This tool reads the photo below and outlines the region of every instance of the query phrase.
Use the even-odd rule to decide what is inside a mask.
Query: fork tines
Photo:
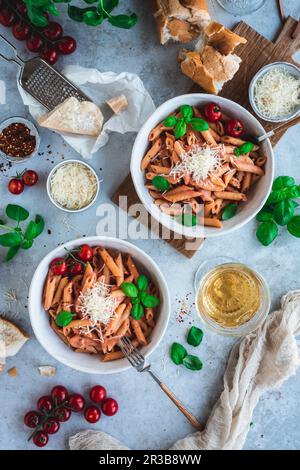
[[[144,365],[145,359],[143,355],[141,354],[137,348],[135,348],[131,341],[128,337],[123,337],[118,343],[123,353],[127,358],[133,367],[137,367],[142,366]]]

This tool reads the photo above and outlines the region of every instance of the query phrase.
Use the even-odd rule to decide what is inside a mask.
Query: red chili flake
[[[12,157],[19,158],[23,158],[27,157],[32,154],[36,146],[36,137],[30,134],[30,130],[27,126],[22,123],[13,123],[6,127],[0,134],[0,150],[7,155]]]

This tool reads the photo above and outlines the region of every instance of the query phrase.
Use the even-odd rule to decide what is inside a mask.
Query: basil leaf
[[[200,118],[192,118],[190,121],[191,127],[195,130],[201,132],[209,130],[209,124],[204,119]]]
[[[132,283],[128,282],[123,282],[120,286],[122,290],[128,298],[129,297],[137,297],[138,295],[138,290],[136,286]]]
[[[186,123],[184,119],[185,118],[180,118],[177,122],[174,129],[174,134],[176,139],[178,139],[185,135],[187,128]]]
[[[44,12],[42,9],[35,7],[37,6],[29,5],[28,3],[27,8],[27,15],[32,24],[33,24],[38,27],[43,28],[47,26],[48,24],[48,19],[45,17]]]
[[[3,259],[7,262],[10,261],[17,253],[19,251],[20,247],[18,244],[17,246],[11,247],[9,249],[6,254],[5,258]]]
[[[174,342],[171,347],[170,355],[173,362],[177,365],[178,365],[182,364],[184,359],[187,355],[187,351],[186,350],[181,344]]]
[[[62,311],[59,312],[55,319],[56,324],[61,327],[64,327],[69,325],[75,315],[70,312],[62,310]]]
[[[0,235],[0,244],[1,246],[10,247],[15,247],[20,245],[22,241],[22,235],[18,232],[11,232],[9,233],[8,233]]]
[[[43,232],[44,228],[45,225],[44,220],[40,215],[36,215],[35,219],[34,221],[30,221],[26,229],[25,234],[25,238],[28,239],[33,239],[37,237]]]
[[[134,305],[133,306],[131,310],[131,314],[132,316],[135,320],[139,320],[143,315],[144,311],[143,306],[139,303],[138,303]]]
[[[83,18],[84,13],[89,10],[89,8],[83,9],[72,5],[68,5],[68,16],[73,20],[79,22],[83,22],[84,19]]]
[[[138,297],[132,297],[131,299],[131,303],[134,305],[139,303],[140,301]]]
[[[96,3],[97,0],[84,0],[85,3],[90,4]]]
[[[162,192],[169,190],[171,186],[167,179],[159,175],[157,175],[152,179],[152,183],[155,187],[157,189]]]
[[[287,199],[299,198],[300,196],[300,185],[292,185],[294,186],[285,187],[281,189],[275,190],[272,191],[267,200],[267,204],[274,204],[284,200]]]
[[[159,298],[153,295],[150,295],[145,292],[142,292],[141,295],[141,300],[144,306],[148,308],[153,308],[159,305],[160,301]]]
[[[5,225],[5,220],[4,222],[1,218],[0,220],[0,225]]]
[[[140,291],[146,291],[146,290],[148,286],[148,278],[144,275],[140,275],[138,279],[137,280],[137,286]]]
[[[234,216],[235,216],[236,213],[238,208],[238,204],[236,203],[229,203],[223,210],[222,215],[221,217],[223,221],[228,220]]]
[[[192,326],[189,331],[187,338],[187,340],[188,344],[193,346],[195,347],[199,346],[202,341],[203,337],[204,334],[202,330],[197,327],[193,326]]]
[[[31,248],[33,244],[33,240],[31,239],[24,239],[21,244],[21,248],[26,250]]]
[[[256,219],[261,222],[272,220],[273,220],[273,208],[272,208],[269,206],[264,206],[258,213],[256,216]]]
[[[256,234],[257,239],[265,246],[267,246],[271,244],[278,235],[278,228],[275,222],[271,221],[266,221],[262,223],[261,223],[257,229]]]
[[[197,356],[191,355],[187,355],[183,360],[183,365],[187,368],[194,371],[201,370],[203,366],[202,362],[201,361]]]
[[[296,203],[292,200],[285,200],[276,204],[274,208],[274,219],[279,225],[283,226],[287,225],[294,215],[295,209],[296,206],[297,208],[297,203]]]
[[[169,116],[168,117],[164,119],[163,124],[166,127],[173,127],[177,124],[178,120],[175,116],[171,115]]]
[[[298,238],[300,238],[300,215],[296,215],[291,219],[287,225],[287,228],[290,234]]]
[[[272,186],[272,190],[277,190],[282,189],[286,187],[290,187],[295,185],[295,181],[293,177],[287,176],[278,176],[274,181]]]
[[[98,10],[104,12],[102,13],[108,12],[106,13],[111,13],[112,10],[117,6],[118,6],[119,0],[102,0],[102,2],[99,2],[98,9]]]
[[[138,19],[137,15],[134,12],[133,14],[129,16],[125,15],[109,16],[108,20],[112,25],[120,28],[129,29],[131,28],[137,23]]]
[[[197,223],[197,218],[195,214],[186,213],[182,214],[181,221],[182,225],[190,227],[195,226]]]
[[[250,142],[246,142],[239,147],[234,149],[234,152],[236,156],[238,156],[246,154],[252,151],[254,147],[254,144]]]
[[[188,105],[183,105],[180,107],[180,111],[181,113],[183,118],[185,119],[186,123],[190,122],[192,118],[194,113],[193,110],[192,106]]]
[[[94,7],[92,7],[88,10],[90,11],[85,11],[83,14],[83,21],[86,25],[91,26],[97,26],[101,24],[104,20],[104,18],[103,14],[99,14],[96,8]]]
[[[29,212],[25,209],[22,207],[18,205],[8,204],[6,208],[6,214],[9,218],[18,222],[26,220],[29,216]]]
[[[60,14],[60,12],[53,3],[50,3],[44,7],[45,11],[48,11],[51,15],[55,16],[59,16]]]

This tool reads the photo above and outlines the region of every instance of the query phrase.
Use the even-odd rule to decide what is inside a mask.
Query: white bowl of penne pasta
[[[123,371],[131,367],[118,345],[118,341],[126,334],[146,357],[151,354],[159,344],[166,330],[170,313],[170,298],[166,281],[156,263],[146,253],[126,241],[102,236],[93,236],[70,241],[55,249],[45,256],[36,269],[29,289],[29,311],[32,327],[39,342],[50,355],[60,362],[79,371],[98,374],[109,374]],[[132,288],[132,284],[140,287],[144,292],[142,313],[138,318],[136,309],[134,314],[132,310],[136,300],[124,290],[126,286]],[[89,261],[83,263],[80,275],[73,270],[79,259],[82,247],[85,247],[85,253],[89,254],[87,247],[91,250]]]
[[[263,126],[252,114],[235,102],[218,96],[197,93],[175,97],[162,104],[147,120],[136,137],[131,156],[131,174],[136,191],[140,199],[152,216],[168,229],[186,237],[212,237],[226,234],[241,227],[253,218],[263,206],[271,189],[274,173],[274,156],[269,138],[257,145],[257,138],[265,133]],[[217,120],[213,122],[209,119],[209,111],[219,112],[221,117],[215,114]]]

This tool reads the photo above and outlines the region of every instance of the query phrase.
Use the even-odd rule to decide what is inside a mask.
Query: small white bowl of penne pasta
[[[233,101],[217,96],[197,93],[179,96],[169,100],[156,109],[143,126],[136,137],[131,156],[131,174],[136,191],[140,199],[152,216],[168,229],[182,236],[197,238],[218,236],[226,234],[241,227],[253,218],[263,206],[271,189],[274,173],[274,157],[270,140],[266,139],[258,145],[257,138],[266,133],[263,127],[251,113]]]
[[[131,367],[128,361],[123,355],[118,343],[124,335],[129,337],[135,346],[139,348],[146,357],[156,349],[166,330],[170,313],[170,298],[166,281],[156,263],[144,252],[126,241],[114,238],[95,236],[78,239],[67,243],[51,251],[39,264],[34,274],[29,291],[29,311],[32,327],[39,342],[49,354],[62,363],[79,371],[98,374],[109,374],[123,371]]]

